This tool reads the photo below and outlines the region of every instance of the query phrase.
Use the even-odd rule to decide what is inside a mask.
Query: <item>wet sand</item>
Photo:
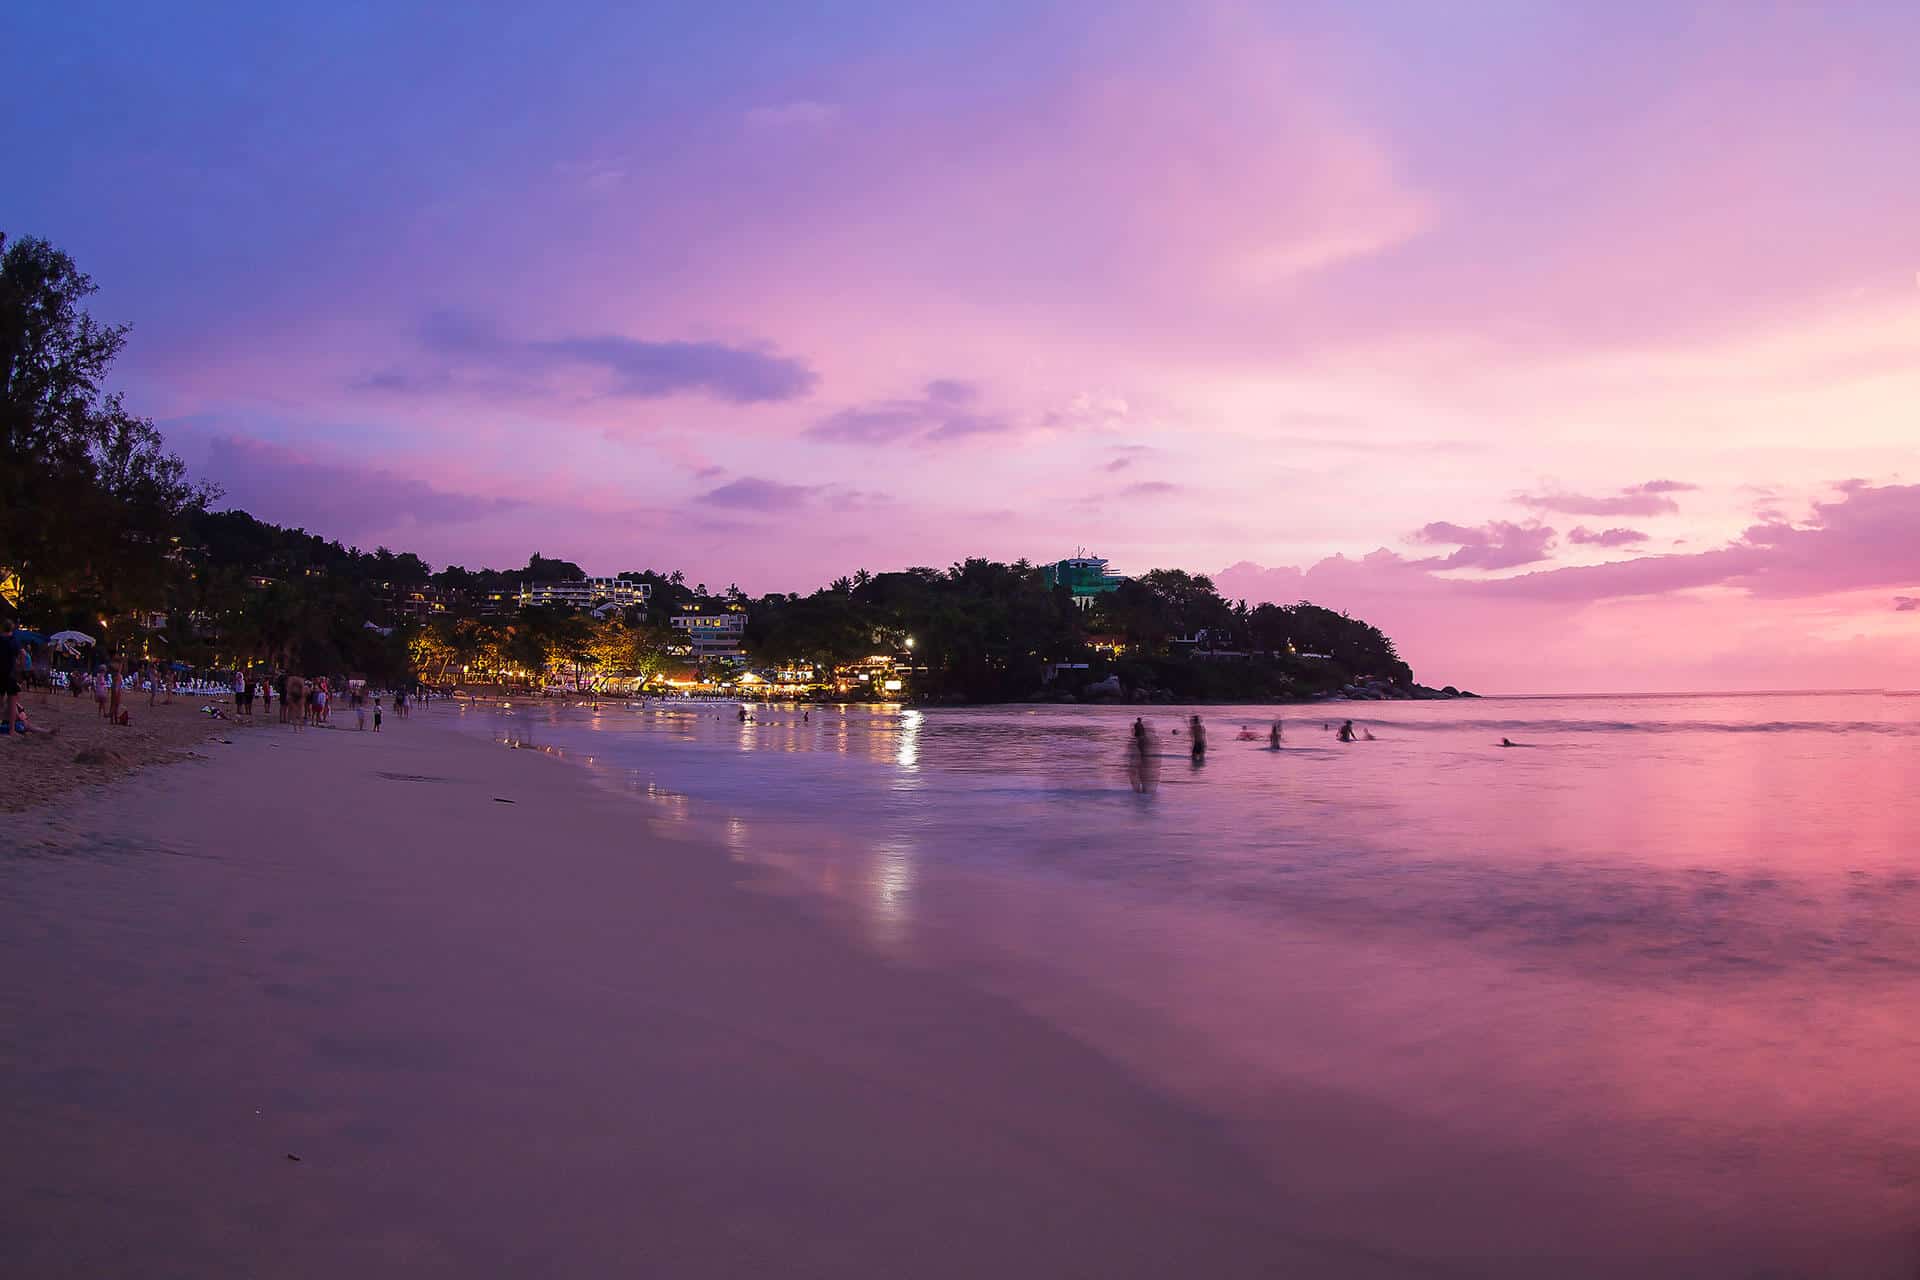
[[[539,753],[509,750],[434,726],[431,713],[373,733],[271,730],[240,735],[216,757],[145,774],[138,804],[45,807],[0,819],[0,1274],[26,1276],[1194,1276],[1432,1274],[1349,1244],[1279,1231],[1281,1195],[1229,1133],[1060,1031],[985,993],[863,952],[780,898],[741,885],[749,871],[720,852],[652,832],[641,808]]]

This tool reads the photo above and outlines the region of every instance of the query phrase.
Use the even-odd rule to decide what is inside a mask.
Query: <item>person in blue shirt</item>
[[[4,721],[0,723],[0,734],[8,734],[13,732],[19,720],[19,657],[31,644],[45,644],[45,639],[35,633],[18,628],[12,616],[0,617],[0,662],[4,662],[4,670],[0,670],[0,694],[4,695]]]

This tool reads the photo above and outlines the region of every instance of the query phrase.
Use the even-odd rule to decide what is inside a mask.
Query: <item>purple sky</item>
[[[1307,597],[1379,621],[1425,677],[1507,691],[1920,684],[1920,428],[1919,6],[1480,4],[468,6],[434,15],[392,6],[49,4],[9,18],[0,56],[7,189],[0,229],[53,238],[100,280],[99,314],[136,324],[120,379],[195,466],[251,511],[362,545],[415,549],[436,563],[519,563],[534,549],[604,571],[653,566],[754,590],[810,588],[844,571],[1094,550],[1123,570],[1183,566],[1253,600]]]

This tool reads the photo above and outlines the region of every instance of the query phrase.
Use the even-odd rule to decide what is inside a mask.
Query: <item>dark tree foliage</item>
[[[106,609],[128,609],[155,598],[178,571],[172,560],[184,520],[214,496],[210,489],[193,485],[150,421],[132,414],[103,385],[111,365],[124,346],[127,327],[102,325],[82,308],[96,287],[68,256],[42,239],[0,237],[0,565],[20,573],[30,597],[57,599],[83,594]]]

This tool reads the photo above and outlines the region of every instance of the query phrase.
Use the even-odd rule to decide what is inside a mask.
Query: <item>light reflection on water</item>
[[[1909,1083],[1920,1042],[1920,700],[1867,695],[1793,696],[1535,700],[1204,709],[1212,747],[1202,766],[1188,761],[1182,708],[1146,708],[1164,771],[1155,794],[1133,795],[1121,772],[1133,708],[789,709],[671,708],[584,713],[522,705],[516,720],[469,712],[501,733],[539,738],[726,822],[733,852],[848,906],[873,944],[969,973],[1227,1114],[1290,1190],[1290,1213],[1430,1259],[1551,1258],[1557,1274],[1611,1274],[1629,1264],[1671,1273],[1906,1274],[1920,1217],[1920,1099]],[[1377,740],[1341,745],[1332,731],[1349,715]],[[1265,749],[1271,717],[1285,719],[1285,749]],[[1315,1099],[1316,1126],[1302,1124],[1300,1098]]]

